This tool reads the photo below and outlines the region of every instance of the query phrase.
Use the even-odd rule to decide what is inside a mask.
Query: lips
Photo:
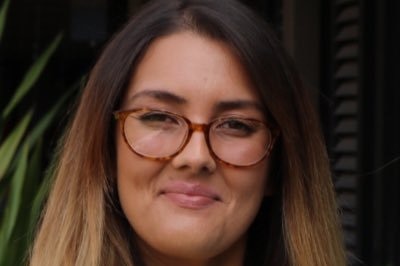
[[[166,198],[174,204],[178,206],[183,208],[194,209],[200,209],[209,207],[216,203],[220,202],[221,199],[217,192],[210,187],[199,184],[192,183],[179,181],[175,181],[169,183],[161,190],[160,195]]]

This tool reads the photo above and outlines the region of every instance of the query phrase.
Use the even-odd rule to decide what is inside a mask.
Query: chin
[[[157,254],[159,258],[175,261],[181,261],[180,265],[188,265],[195,262],[199,263],[212,261],[216,262],[221,261],[226,261],[226,258],[240,256],[240,254],[244,254],[245,246],[245,236],[233,243],[228,239],[218,236],[215,232],[214,234],[206,233],[200,229],[199,230],[182,233],[172,232],[172,234],[168,234],[161,238],[153,239],[146,241],[148,243],[141,242],[144,254]]]

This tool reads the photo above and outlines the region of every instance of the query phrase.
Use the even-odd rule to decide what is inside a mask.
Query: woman
[[[62,143],[53,186],[32,253],[31,265],[303,265],[345,265],[344,255],[328,161],[314,111],[296,71],[269,27],[239,3],[232,1],[175,0],[152,2],[128,23],[107,46],[91,73],[76,113]]]

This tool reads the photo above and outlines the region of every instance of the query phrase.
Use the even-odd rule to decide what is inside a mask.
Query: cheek
[[[265,161],[255,166],[247,168],[241,168],[225,169],[224,174],[226,180],[227,186],[231,188],[231,192],[235,194],[234,196],[237,197],[246,202],[261,198],[267,193],[268,189],[267,185],[268,183],[268,177],[269,161]]]
[[[149,183],[152,179],[152,177],[157,176],[160,171],[162,170],[163,164],[159,162],[154,161],[143,158],[133,152],[124,141],[122,137],[117,138],[117,178],[117,182],[122,184],[122,183],[139,185],[139,189],[142,184]]]
[[[224,171],[225,181],[230,192],[229,201],[231,212],[231,216],[235,218],[235,223],[243,229],[248,227],[258,213],[262,201],[268,190],[267,184],[268,178],[268,162],[259,164],[255,167],[240,169],[227,169]]]
[[[132,223],[135,219],[135,217],[140,216],[142,212],[146,209],[145,203],[147,198],[151,198],[155,190],[154,187],[154,180],[162,169],[162,167],[160,163],[144,159],[132,152],[122,138],[117,140],[117,182],[118,194],[121,205],[127,219]]]

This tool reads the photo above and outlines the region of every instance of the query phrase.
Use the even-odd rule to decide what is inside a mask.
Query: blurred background
[[[272,25],[296,63],[306,83],[312,92],[321,120],[332,165],[346,243],[353,265],[400,266],[400,154],[400,1],[377,0],[243,0],[242,2],[254,9]],[[31,235],[23,229],[35,223],[46,188],[44,171],[54,153],[54,148],[72,109],[72,104],[79,92],[79,87],[107,41],[118,28],[146,1],[132,0],[16,0],[7,2],[3,0],[0,5],[4,7],[4,29],[0,45],[0,145],[0,265],[18,265],[21,258],[10,260],[29,244]],[[23,140],[30,135],[34,135],[29,143]],[[15,108],[8,107],[15,100]],[[42,120],[50,114],[49,121]],[[17,169],[26,169],[22,174]],[[54,39],[61,33],[61,39]],[[28,81],[21,84],[25,77]],[[22,137],[18,138],[17,130]]]

